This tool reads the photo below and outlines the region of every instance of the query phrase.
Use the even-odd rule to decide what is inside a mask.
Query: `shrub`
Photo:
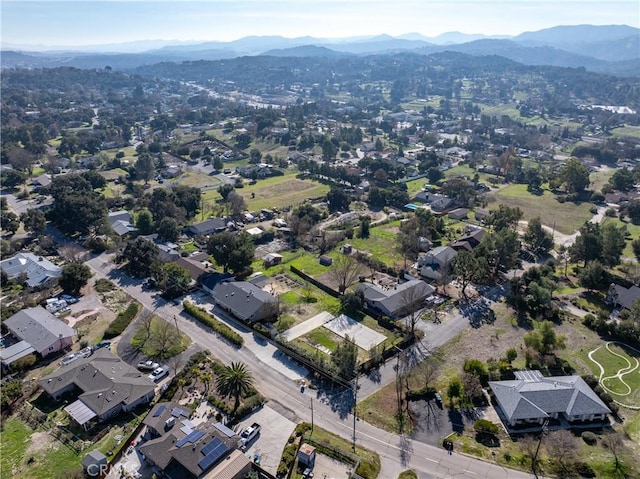
[[[581,437],[586,444],[591,445],[595,445],[597,442],[597,435],[590,431],[586,431],[582,432]]]
[[[500,429],[497,425],[492,422],[485,419],[478,419],[474,424],[474,429],[479,433],[493,434],[497,434]]]
[[[592,467],[587,463],[581,462],[577,462],[575,465],[575,469],[578,474],[583,477],[591,478],[596,477],[596,473]]]
[[[104,338],[107,339],[112,338],[121,334],[131,322],[138,313],[140,305],[136,302],[132,302],[124,311],[120,312],[114,320],[108,327],[104,334]]]
[[[206,312],[204,309],[200,308],[185,300],[183,303],[183,307],[185,311],[197,320],[212,329],[238,347],[242,346],[243,342],[243,338],[226,324],[219,321],[212,315]]]
[[[107,279],[102,278],[95,280],[95,284],[94,286],[96,291],[100,293],[103,293],[111,291],[115,289],[115,287],[114,283]]]

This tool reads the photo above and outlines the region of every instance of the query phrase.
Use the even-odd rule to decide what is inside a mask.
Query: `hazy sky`
[[[640,2],[636,0],[350,0],[266,0],[148,1],[114,0],[104,1],[82,0],[61,1],[51,0],[1,0],[1,43],[50,46],[89,45],[158,39],[187,41],[232,40],[251,35],[279,35],[287,37],[310,36],[332,38],[386,33],[392,35],[415,32],[431,37],[451,31],[492,35],[512,35],[558,25],[593,24],[597,25],[622,24],[640,27]]]

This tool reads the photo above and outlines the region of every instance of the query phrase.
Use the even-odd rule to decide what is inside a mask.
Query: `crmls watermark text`
[[[92,464],[87,467],[87,475],[91,477],[99,477],[106,476],[109,470],[110,466],[107,464]]]

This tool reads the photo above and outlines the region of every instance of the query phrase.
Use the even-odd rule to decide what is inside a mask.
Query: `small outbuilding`
[[[326,255],[321,255],[319,258],[319,263],[324,266],[328,266],[332,265],[333,261],[333,260],[330,256]]]
[[[300,448],[298,454],[298,462],[304,465],[308,468],[313,469],[315,464],[316,454],[316,448],[306,443],[303,443]]]
[[[88,453],[82,460],[82,464],[83,468],[89,476],[95,477],[102,476],[101,472],[106,472],[107,463],[107,459],[105,455],[97,449]]]

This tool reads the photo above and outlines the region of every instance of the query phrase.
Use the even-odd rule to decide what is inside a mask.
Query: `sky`
[[[187,42],[229,41],[252,35],[278,35],[290,38],[309,36],[320,38],[339,38],[382,34],[397,35],[416,32],[431,37],[453,31],[470,34],[501,35],[509,36],[559,25],[591,24],[596,25],[626,25],[640,27],[640,2],[636,0],[342,0],[205,0],[195,1],[161,0],[149,1],[115,0],[100,1],[86,0],[1,0],[0,5],[0,39],[3,46],[30,45],[41,47],[104,45],[144,40],[171,40]]]

